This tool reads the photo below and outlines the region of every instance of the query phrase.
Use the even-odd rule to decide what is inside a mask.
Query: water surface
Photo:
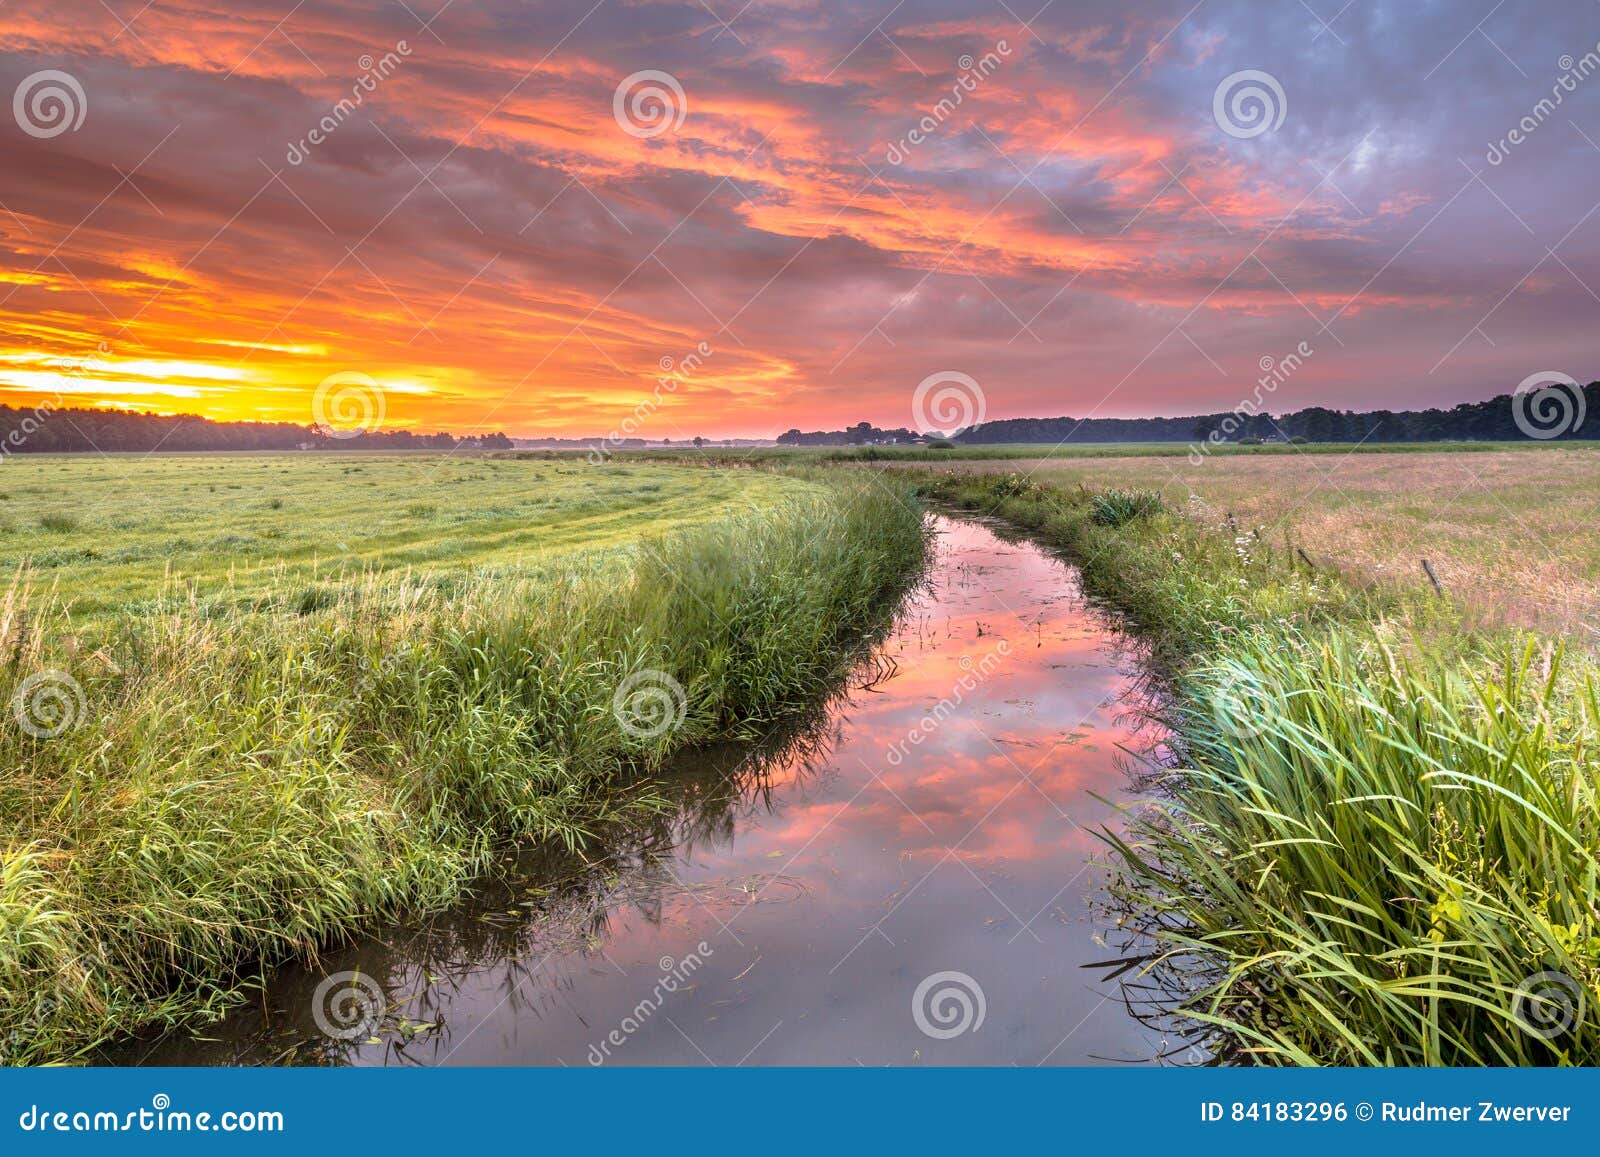
[[[420,927],[400,928],[278,973],[256,1000],[196,1040],[172,1035],[107,1059],[145,1063],[552,1064],[1089,1064],[1150,1062],[1162,1048],[1157,1035],[1129,1015],[1117,985],[1082,965],[1116,956],[1096,904],[1103,881],[1093,829],[1116,819],[1110,801],[1129,798],[1125,745],[1148,748],[1149,736],[1134,736],[1127,702],[1138,670],[1104,619],[1085,603],[1072,570],[1041,551],[972,521],[939,520],[939,548],[927,587],[912,598],[857,686],[809,733],[778,753],[703,752],[667,777],[677,813],[619,838],[602,856],[521,856],[471,901]]]

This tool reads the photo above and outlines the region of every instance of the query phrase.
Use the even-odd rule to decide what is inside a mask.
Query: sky
[[[994,0],[361,0],[8,0],[0,15],[0,207],[0,403],[110,406],[237,418],[523,436],[756,437],[859,423],[945,429],[981,418],[1219,413],[1255,396],[1276,413],[1311,405],[1403,409],[1489,398],[1538,372],[1600,378],[1600,3],[1473,0],[1446,3]]]

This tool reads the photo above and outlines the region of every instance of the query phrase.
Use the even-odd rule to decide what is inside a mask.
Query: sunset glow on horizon
[[[1251,393],[1264,364],[1306,344],[1315,351],[1268,407],[1420,408],[1504,394],[1534,370],[1597,377],[1590,337],[1600,316],[1600,194],[1573,174],[1600,175],[1600,81],[1583,64],[1600,50],[1600,7],[1388,4],[1048,3],[787,0],[413,3],[13,0],[0,11],[0,76],[13,100],[0,130],[0,403],[83,405],[310,424],[316,386],[335,373],[365,374],[382,392],[388,428],[524,436],[604,436],[654,399],[636,437],[771,437],[791,427],[914,426],[913,391],[931,374],[956,371],[981,383],[988,417],[1192,414],[1230,410]],[[1264,73],[1282,89],[1267,125],[1225,126],[1224,81]],[[80,114],[74,126],[31,97],[51,85]]]

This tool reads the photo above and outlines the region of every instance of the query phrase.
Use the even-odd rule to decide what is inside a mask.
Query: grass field
[[[779,462],[940,471],[955,474],[1018,473],[1056,487],[1152,489],[1199,521],[1254,530],[1306,551],[1308,558],[1359,585],[1374,582],[1427,583],[1420,561],[1426,557],[1463,611],[1481,624],[1537,628],[1571,637],[1589,646],[1600,641],[1600,444],[1523,441],[1513,443],[1238,445],[1222,444],[1198,462],[1184,443],[1144,443],[975,446],[942,451],[906,447],[796,448],[639,454],[633,461],[666,458],[715,463]]]
[[[1175,753],[1125,837],[1112,837],[1115,908],[1131,932],[1126,968],[1153,1013],[1226,1059],[1297,1064],[1592,1064],[1600,1060],[1600,762],[1600,666],[1582,649],[1473,615],[1415,583],[1366,584],[1308,568],[1278,536],[1196,515],[1188,481],[1168,479],[1166,494],[1108,487],[1108,482],[1161,482],[1143,463],[1101,462],[993,472],[920,474],[931,495],[1006,518],[1070,553],[1090,589],[1138,626],[1168,687],[1160,713]],[[1456,545],[1490,577],[1494,551],[1515,549],[1514,519],[1432,500],[1443,463],[1410,455],[1371,461],[1371,473],[1350,479],[1384,515],[1364,523],[1361,504],[1322,496],[1296,506],[1283,458],[1264,474],[1255,462],[1206,464],[1192,485],[1244,515],[1306,509],[1375,562],[1413,551],[1429,531]],[[1592,460],[1581,451],[1507,455],[1484,502],[1539,511],[1541,487],[1576,482]],[[1543,498],[1575,512],[1593,494],[1573,485]],[[1574,551],[1594,553],[1590,527],[1573,522]],[[1331,542],[1298,528],[1293,538],[1326,557]],[[1514,586],[1531,580],[1525,567],[1510,574]]]
[[[1136,625],[1170,691],[1163,713],[1179,759],[1114,851],[1113,891],[1167,1012],[1226,1056],[1280,1063],[1553,1063],[1600,1060],[1600,764],[1600,666],[1586,645],[1597,579],[1600,457],[1586,447],[1482,447],[1395,452],[1241,451],[1200,462],[1149,451],[1042,458],[756,455],[782,472],[631,459],[599,467],[568,457],[294,456],[13,460],[4,467],[0,551],[18,576],[0,602],[0,764],[10,772],[0,788],[0,1051],[7,1060],[71,1059],[98,1040],[150,1023],[198,1023],[234,1001],[256,967],[450,900],[511,839],[582,844],[599,825],[652,806],[637,777],[686,744],[759,736],[828,691],[855,643],[877,628],[927,552],[913,492],[1000,515],[1071,554],[1091,589]],[[1528,993],[1532,981],[1564,977],[1553,1008]],[[1421,578],[1420,557],[1436,564],[1446,598]],[[1571,1012],[1553,1034],[1527,1027]]]
[[[10,574],[26,561],[32,582],[54,593],[79,621],[111,613],[147,613],[189,602],[192,581],[197,603],[212,609],[274,605],[293,607],[326,598],[329,586],[365,573],[412,569],[434,579],[515,569],[571,549],[602,551],[762,506],[794,485],[771,476],[635,465],[596,469],[581,462],[537,462],[437,455],[304,456],[16,457],[0,468],[0,565]]]
[[[1306,454],[1293,450],[1220,455],[1195,464],[1182,456],[951,460],[939,467],[952,472],[1018,474],[1063,489],[1119,487],[1159,490],[1169,506],[1215,528],[1257,532],[1277,546],[1303,549],[1314,562],[1360,585],[1377,579],[1416,587],[1427,583],[1420,561],[1427,557],[1458,604],[1476,624],[1538,628],[1594,646],[1600,636],[1600,447],[1527,443],[1515,448],[1474,444],[1476,452],[1411,449],[1354,453]]]
[[[877,629],[926,556],[923,520],[901,497],[864,478],[725,475],[671,466],[590,468],[421,458],[251,458],[31,461],[6,467],[13,559],[50,549],[77,555],[79,563],[24,572],[0,600],[0,767],[0,1061],[73,1059],[96,1042],[150,1023],[197,1023],[231,1004],[260,963],[316,949],[374,924],[449,903],[509,840],[583,844],[601,824],[653,805],[637,779],[685,744],[757,738],[829,693],[862,640]]]

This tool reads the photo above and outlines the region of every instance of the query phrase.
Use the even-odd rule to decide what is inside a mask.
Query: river
[[[1139,667],[1109,621],[1083,599],[1074,570],[1040,549],[973,520],[939,518],[937,553],[926,584],[911,598],[861,674],[806,734],[774,751],[701,751],[663,777],[675,811],[584,858],[543,854],[516,857],[470,901],[424,924],[393,929],[275,974],[256,998],[207,1030],[124,1044],[101,1059],[125,1064],[702,1065],[1149,1064],[1163,1050],[1160,1036],[1129,1014],[1117,982],[1082,966],[1120,955],[1103,912],[1097,826],[1117,821],[1113,801],[1131,799],[1126,749],[1150,750],[1131,709]]]

